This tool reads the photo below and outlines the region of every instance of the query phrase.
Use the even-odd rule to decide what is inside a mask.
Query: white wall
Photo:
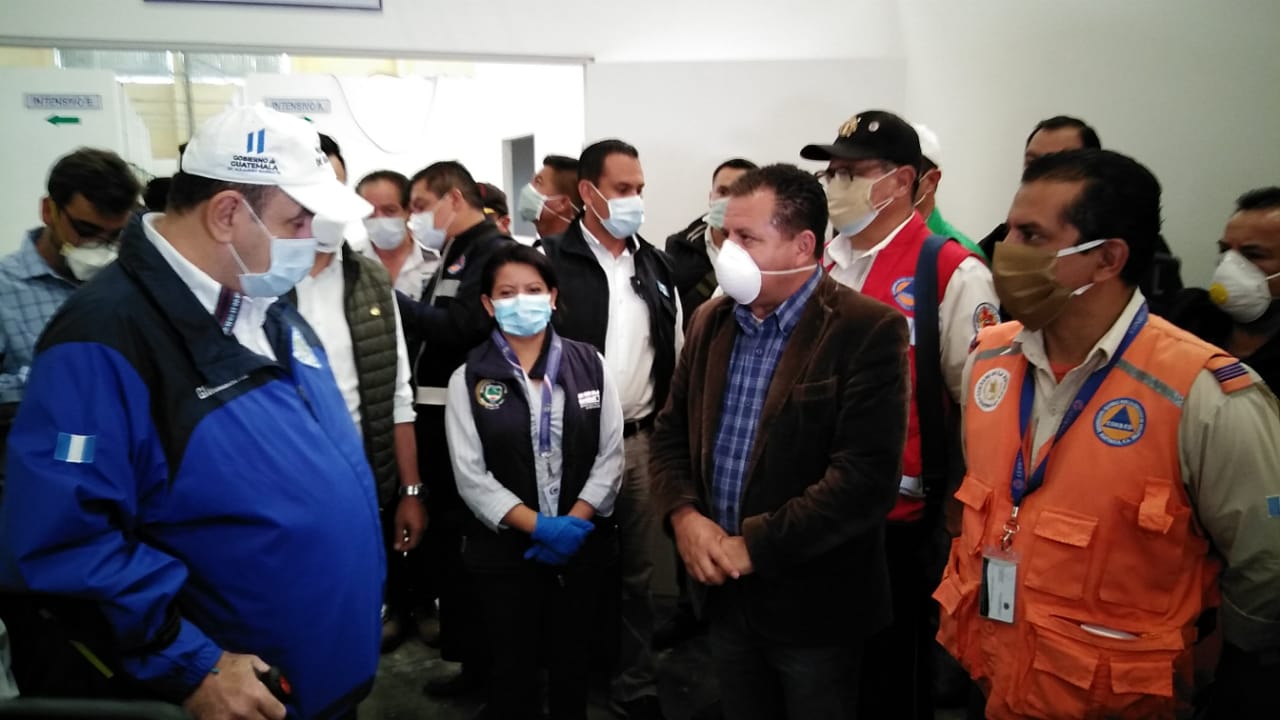
[[[459,159],[477,179],[503,186],[502,139],[534,134],[537,152],[577,154],[583,143],[583,68],[576,65],[477,64],[471,77],[445,76],[437,79],[377,77],[367,78],[341,78],[325,75],[253,75],[246,82],[245,97],[252,103],[267,97],[322,98],[331,100],[332,114],[308,114],[318,130],[334,137],[342,148],[352,186],[365,174],[376,169],[392,169],[411,175],[435,160]],[[556,98],[554,105],[544,106],[544,98]]]
[[[1104,147],[1127,153],[1147,165],[1163,183],[1165,235],[1183,262],[1183,280],[1189,284],[1205,285],[1216,261],[1215,244],[1239,194],[1256,186],[1280,184],[1280,2],[1269,0],[1073,0],[900,0],[908,73],[908,112],[940,133],[946,159],[940,203],[950,220],[970,234],[985,235],[1003,217],[1017,185],[1025,136],[1038,120],[1061,113],[1081,116],[1097,129]]]
[[[602,61],[726,59],[779,59],[876,56],[897,52],[898,35],[884,30],[895,27],[895,4],[886,0],[792,0],[757,8],[741,0],[648,0],[629,4],[591,0],[486,0],[482,2],[444,2],[440,0],[383,0],[383,12],[269,8],[114,0],[4,0],[0,5],[0,44],[4,37],[91,41],[106,39],[130,45],[146,44],[187,49],[220,45],[275,48],[284,51],[312,50],[395,56],[438,54],[562,57]]]
[[[1201,283],[1213,267],[1213,246],[1236,195],[1253,186],[1279,182],[1280,154],[1276,121],[1280,112],[1280,2],[1265,0],[802,0],[757,6],[737,0],[655,0],[627,5],[576,0],[503,0],[447,4],[422,0],[385,0],[383,13],[203,6],[122,0],[6,0],[0,4],[0,35],[53,45],[55,40],[189,48],[223,45],[387,55],[449,54],[594,58],[599,63],[669,61],[804,60],[827,58],[905,59],[904,112],[934,127],[943,139],[946,175],[940,200],[950,219],[972,235],[984,235],[1004,214],[1017,182],[1022,142],[1036,120],[1058,113],[1078,114],[1097,126],[1105,145],[1131,153],[1154,170],[1165,186],[1166,236],[1184,259],[1184,278]],[[814,124],[833,128],[862,106],[844,86],[835,85],[812,100],[831,104]],[[634,97],[631,120],[659,122],[675,110],[650,97]],[[707,138],[673,136],[685,149],[699,147]],[[684,171],[700,179],[707,171],[699,158]],[[511,107],[512,114],[538,112],[535,108]],[[847,79],[850,84],[874,81],[866,76]],[[811,139],[786,138],[788,147]]]
[[[905,66],[901,60],[858,60],[844,59],[766,62],[602,63],[587,66],[587,142],[618,136],[638,147],[645,176],[646,219],[641,234],[660,248],[667,236],[685,228],[693,220],[706,212],[713,169],[729,157],[742,156],[762,165],[778,161],[818,168],[822,166],[800,161],[799,151],[807,143],[832,141],[853,107],[903,107]]]
[[[145,134],[137,132],[138,119],[109,71],[30,69],[10,69],[0,72],[0,107],[6,109],[0,115],[0,133],[5,139],[0,144],[0,167],[8,168],[0,194],[0,256],[18,248],[24,231],[41,225],[39,201],[45,194],[47,171],[58,158],[82,146],[111,148],[127,160],[146,168],[150,159],[150,147]],[[59,111],[25,109],[24,93],[101,95],[101,110]],[[46,121],[53,115],[79,118],[78,124],[53,125]]]

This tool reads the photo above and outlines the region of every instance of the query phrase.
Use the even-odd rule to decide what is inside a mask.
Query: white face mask
[[[888,173],[877,178],[870,178],[855,176],[846,181],[832,178],[826,189],[827,200],[831,224],[839,234],[849,237],[856,235],[866,229],[876,218],[880,212],[892,202],[892,198],[887,199],[878,205],[872,205],[871,196],[874,185],[892,173]]]
[[[116,260],[118,256],[118,248],[113,245],[102,245],[95,247],[77,247],[69,245],[64,245],[61,252],[66,259],[68,268],[74,277],[82,282],[88,282],[102,270]]]
[[[634,235],[643,223],[645,214],[643,197],[638,195],[611,199],[605,198],[598,188],[593,185],[595,192],[608,203],[609,217],[605,218],[601,217],[596,213],[606,231],[616,239],[627,239]]]
[[[316,253],[335,254],[342,245],[344,240],[345,224],[319,216],[315,216],[312,221],[312,228],[316,241]]]
[[[364,219],[363,223],[369,236],[370,241],[376,248],[386,251],[395,250],[403,244],[406,232],[406,221],[399,217],[374,217]]]
[[[434,227],[435,219],[434,211],[427,211],[412,214],[408,222],[408,229],[414,240],[424,249],[439,253],[445,244],[446,238],[446,231]]]
[[[811,271],[816,268],[816,264],[786,270],[772,271],[762,271],[747,251],[735,242],[726,239],[713,262],[717,280],[724,292],[740,304],[749,305],[758,298],[762,285],[763,275],[786,275]]]
[[[1274,301],[1268,284],[1270,280],[1280,276],[1280,272],[1267,277],[1260,268],[1235,250],[1226,250],[1213,274],[1209,292],[1209,298],[1238,323],[1248,323],[1260,319]]]

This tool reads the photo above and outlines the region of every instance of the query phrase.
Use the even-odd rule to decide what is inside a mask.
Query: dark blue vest
[[[472,350],[466,363],[465,375],[474,423],[482,445],[486,466],[493,476],[532,510],[539,507],[531,415],[524,382],[491,339]],[[565,394],[562,446],[563,459],[558,514],[568,514],[588,480],[599,449],[601,403],[604,369],[596,349],[591,344],[562,339],[563,351],[557,384]],[[464,559],[472,570],[500,570],[533,565],[522,558],[531,541],[524,533],[507,528],[494,533],[472,516],[466,527],[463,543]],[[597,528],[569,566],[597,565],[610,557],[612,544],[611,518],[596,518]],[[551,335],[549,331],[541,355],[529,375],[534,378],[543,377]]]

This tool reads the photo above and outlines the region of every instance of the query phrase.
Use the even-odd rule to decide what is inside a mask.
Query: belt
[[[652,414],[639,420],[625,422],[623,428],[623,437],[628,438],[642,432],[651,430],[654,426],[654,415]]]
[[[909,476],[903,475],[900,481],[899,494],[912,498],[921,499],[925,497],[922,478],[918,476]]]
[[[416,405],[441,406],[447,405],[447,388],[439,387],[419,387],[416,392]]]

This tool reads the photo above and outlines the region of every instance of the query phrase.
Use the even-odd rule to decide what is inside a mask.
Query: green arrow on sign
[[[69,124],[71,125],[80,124],[80,117],[53,115],[47,118],[47,122],[55,126],[60,125]]]

